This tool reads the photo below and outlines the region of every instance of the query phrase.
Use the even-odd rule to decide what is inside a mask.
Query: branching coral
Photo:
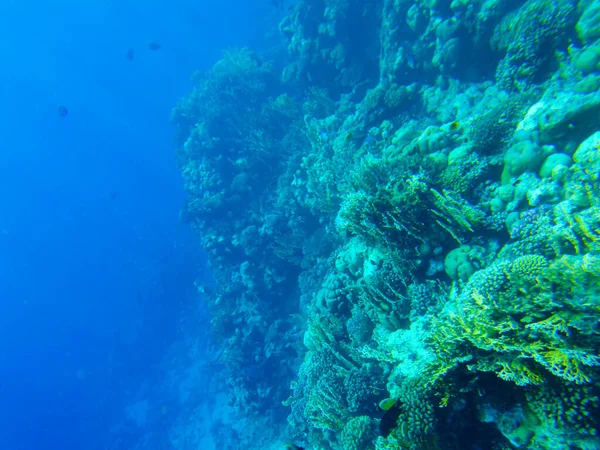
[[[473,275],[462,294],[458,297],[455,310],[448,313],[449,322],[441,322],[438,332],[451,338],[436,341],[439,347],[456,345],[460,342],[468,341],[477,355],[469,366],[470,370],[493,371],[501,378],[521,385],[540,384],[549,373],[568,382],[579,384],[589,383],[600,365],[600,359],[594,350],[600,342],[600,335],[594,315],[600,306],[600,280],[597,273],[599,260],[593,257],[565,256],[550,263],[543,257],[526,255],[511,261],[499,262]]]
[[[503,61],[498,65],[497,78],[508,87],[512,88],[518,83],[524,81],[538,81],[544,73],[552,68],[547,66],[553,62],[554,52],[560,45],[565,45],[567,33],[574,25],[574,7],[572,3],[566,0],[554,2],[550,5],[541,0],[529,0],[520,8],[512,14],[507,15],[496,29],[492,42],[497,49],[506,50],[506,55]]]
[[[376,435],[376,421],[368,416],[359,416],[351,419],[345,426],[342,432],[342,448],[345,450],[360,450],[368,447]]]
[[[417,175],[403,181],[390,179],[385,186],[378,184],[377,192],[370,194],[363,190],[354,191],[346,196],[338,212],[337,224],[339,229],[358,235],[370,242],[381,242],[390,247],[411,248],[426,241],[427,236],[439,235],[442,230],[461,244],[461,236],[473,232],[473,227],[481,224],[484,216],[482,212],[455,193],[449,190],[439,191],[429,185],[425,178]]]

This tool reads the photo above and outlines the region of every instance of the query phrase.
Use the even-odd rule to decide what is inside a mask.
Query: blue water
[[[206,272],[204,258],[191,231],[177,219],[183,198],[182,182],[174,160],[174,134],[168,118],[179,97],[190,90],[192,72],[211,66],[226,47],[233,45],[261,46],[267,3],[177,0],[160,1],[31,1],[3,1],[0,10],[0,264],[0,449],[90,449],[119,448],[109,430],[122,419],[124,408],[141,384],[160,378],[161,360],[177,337],[186,313],[198,302],[192,281]],[[147,48],[150,41],[161,43],[161,50],[153,52]],[[68,117],[58,116],[58,105],[67,106]],[[134,48],[134,59],[130,63],[125,56],[128,48]]]

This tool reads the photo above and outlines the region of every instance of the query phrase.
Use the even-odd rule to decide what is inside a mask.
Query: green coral
[[[493,371],[501,378],[519,385],[540,384],[550,374],[568,382],[583,384],[591,382],[600,366],[600,357],[593,352],[600,342],[600,336],[593,318],[600,305],[600,259],[590,256],[564,256],[549,263],[544,257],[536,255],[524,255],[511,261],[498,262],[472,276],[456,304],[456,310],[448,314],[449,322],[440,324],[439,333],[446,336],[446,341],[451,346],[467,341],[479,352],[474,362],[469,364],[470,370]],[[442,348],[447,345],[439,338],[438,345]],[[578,294],[585,292],[585,300]]]
[[[444,262],[445,270],[449,277],[454,280],[467,281],[472,274],[481,268],[484,262],[485,250],[482,246],[473,246],[463,245],[451,251],[447,254]]]
[[[385,390],[385,386],[381,381],[383,372],[379,367],[373,364],[365,364],[359,368],[351,370],[345,381],[346,395],[347,403],[351,412],[372,413],[374,409],[373,407],[381,392]]]
[[[395,427],[387,438],[380,437],[377,441],[376,448],[398,448],[414,450],[418,450],[435,446],[437,439],[435,431],[435,416],[430,389],[424,384],[424,380],[413,378],[404,378],[397,384],[392,381],[392,393],[397,399],[396,407],[400,407],[400,413]]]
[[[545,447],[556,446],[563,442],[581,443],[580,448],[586,448],[585,441],[587,440],[588,444],[599,443],[597,418],[600,411],[600,401],[598,387],[590,385],[582,386],[574,386],[554,382],[542,387],[531,388],[526,391],[527,402],[532,411],[538,416],[540,424],[536,432],[535,442]]]
[[[517,143],[508,149],[504,156],[504,169],[501,176],[501,180],[502,184],[506,184],[511,183],[513,178],[518,176],[526,172],[536,172],[539,168],[543,159],[543,155],[541,149],[536,145],[529,141],[522,141]]]
[[[345,425],[341,435],[342,449],[347,450],[361,450],[369,447],[376,435],[376,421],[368,416],[359,416],[350,419],[346,425]]]
[[[336,222],[340,231],[346,231],[362,237],[369,242],[383,242],[386,246],[410,248],[424,242],[429,235],[439,235],[440,230],[461,244],[461,236],[473,232],[475,227],[482,224],[484,216],[482,212],[457,193],[450,190],[439,191],[431,187],[426,177],[417,175],[403,181],[387,177],[387,184],[367,184],[368,179],[377,179],[383,161],[377,161],[372,167],[371,174],[363,179],[360,186],[365,188],[351,191],[343,200]]]
[[[489,155],[497,153],[508,141],[514,128],[516,120],[523,107],[525,96],[515,95],[509,95],[504,91],[500,91],[494,94],[493,102],[486,99],[481,102],[485,108],[482,112],[471,119],[467,131],[467,135],[471,144],[478,153],[485,155]]]
[[[429,390],[425,387],[424,380],[418,379],[407,379],[402,382],[400,388],[398,398],[402,405],[402,412],[398,420],[398,432],[402,438],[408,440],[411,444],[411,448],[421,448],[428,440],[434,432],[435,424],[435,420],[434,409],[431,400]]]
[[[537,82],[543,74],[550,69],[555,57],[554,52],[561,46],[565,46],[566,37],[570,28],[574,25],[575,9],[571,1],[565,0],[555,1],[549,3],[543,0],[529,0],[512,14],[507,15],[496,29],[492,41],[496,49],[505,51],[506,55],[498,66],[496,75],[500,83],[511,89],[524,82]]]
[[[555,153],[548,156],[544,161],[539,171],[540,176],[543,178],[547,178],[551,177],[555,169],[560,169],[560,166],[568,167],[572,164],[572,160],[571,156],[563,153]]]

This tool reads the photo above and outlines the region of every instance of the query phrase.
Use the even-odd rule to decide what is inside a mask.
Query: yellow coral
[[[438,382],[457,365],[457,355],[473,352],[472,360],[467,362],[469,370],[494,372],[501,378],[519,385],[542,384],[545,375],[542,366],[553,375],[566,381],[580,384],[592,382],[589,367],[600,366],[600,358],[589,349],[597,347],[597,313],[600,308],[600,255],[587,253],[578,255],[566,255],[551,262],[541,255],[523,255],[509,262],[502,261],[474,274],[456,300],[456,304],[436,326],[431,342],[440,358],[447,362],[431,368],[432,383]]]
[[[522,386],[530,384],[537,385],[541,384],[544,380],[540,374],[533,371],[519,360],[512,360],[509,362],[500,362],[501,369],[498,373],[498,376],[504,380],[511,381],[518,385]]]
[[[543,256],[537,255],[525,255],[515,259],[510,266],[508,275],[511,282],[521,284],[525,283],[532,284],[538,283],[538,277],[544,274],[548,267],[548,262]]]
[[[534,359],[545,367],[555,375],[577,384],[585,384],[591,381],[589,377],[581,371],[581,366],[596,366],[600,365],[600,357],[581,351],[562,349],[550,349],[552,350],[542,351],[534,354]]]

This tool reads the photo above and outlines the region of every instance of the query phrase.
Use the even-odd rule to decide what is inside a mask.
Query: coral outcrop
[[[299,0],[279,26],[287,46],[288,64],[281,68],[248,50],[229,51],[172,113],[181,138],[178,154],[188,198],[181,214],[195,229],[210,256],[216,286],[201,286],[213,315],[213,331],[223,347],[221,362],[230,387],[232,405],[244,417],[271,418],[271,427],[240,437],[240,448],[263,448],[281,436],[312,449],[600,449],[600,322],[600,42],[598,1],[405,0]],[[378,436],[379,400],[389,397],[397,401],[397,420],[388,436]]]

